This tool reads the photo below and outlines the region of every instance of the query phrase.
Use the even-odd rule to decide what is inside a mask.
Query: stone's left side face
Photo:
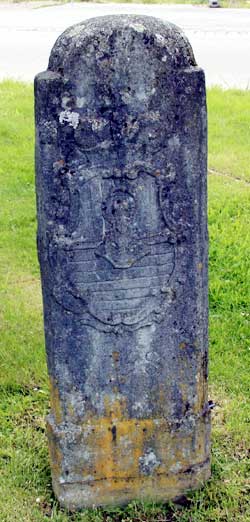
[[[48,72],[38,75],[36,82],[38,242],[43,288],[47,359],[52,388],[52,412],[49,418],[49,435],[54,489],[61,502],[68,507],[125,503],[134,498],[171,499],[191,487],[196,487],[209,473],[209,425],[206,407],[207,321],[206,285],[206,110],[203,72],[196,67],[190,46],[177,28],[148,17],[121,16],[90,20],[66,31],[57,41],[51,54]]]

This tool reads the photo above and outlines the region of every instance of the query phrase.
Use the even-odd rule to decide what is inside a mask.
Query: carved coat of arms
[[[67,188],[69,195],[68,207],[77,208],[77,218],[70,234],[61,226],[60,232],[51,240],[50,257],[54,272],[53,293],[58,302],[71,311],[80,314],[81,320],[99,329],[110,330],[122,327],[133,329],[162,319],[171,293],[169,282],[175,266],[175,234],[168,225],[166,214],[166,202],[163,195],[165,185],[164,176],[153,169],[146,170],[140,165],[135,165],[124,173],[82,170],[77,182],[78,189],[74,191],[75,177],[69,173],[63,175],[68,176]],[[60,256],[60,265],[63,269],[63,279],[57,273],[57,262]]]

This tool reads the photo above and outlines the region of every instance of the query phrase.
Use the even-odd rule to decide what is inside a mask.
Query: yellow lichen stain
[[[73,405],[69,403],[67,406],[67,410],[70,417],[72,420],[75,416],[75,409]]]
[[[181,487],[186,483],[186,488],[190,487],[195,479],[195,475],[185,475],[185,471],[195,464],[199,464],[206,460],[206,429],[204,418],[197,416],[196,424],[188,429],[171,424],[165,417],[153,418],[129,418],[126,398],[118,393],[112,396],[106,396],[104,400],[104,415],[99,417],[89,412],[81,426],[81,436],[78,440],[78,447],[79,459],[75,461],[72,473],[81,478],[82,482],[90,485],[93,498],[106,497],[108,502],[109,496],[120,498],[127,491],[133,491],[133,498],[139,497],[147,491],[148,497],[155,498],[155,491],[159,486],[173,492],[172,498],[181,491]],[[53,433],[53,426],[48,426],[49,442],[52,472],[55,481],[60,480],[64,466],[58,435]],[[56,424],[61,422],[62,415],[58,390],[55,382],[51,379],[51,388],[52,408],[55,418]],[[142,458],[146,455],[148,451],[153,451],[159,464],[148,476],[143,473],[140,464]],[[188,400],[189,385],[182,383],[181,390],[183,401]],[[163,389],[159,399],[164,401]],[[65,437],[62,432],[59,437]]]
[[[60,492],[67,493],[67,503],[66,507],[73,511],[76,509],[86,508],[96,506],[118,506],[125,505],[135,499],[148,502],[166,502],[184,494],[190,489],[200,487],[204,481],[210,477],[211,473],[209,459],[205,462],[201,462],[198,470],[193,473],[168,473],[152,475],[148,476],[132,477],[128,479],[112,480],[107,479],[100,482],[84,483],[80,486],[83,488],[84,496],[79,493],[79,483],[75,484],[66,484],[62,486],[59,481],[53,483],[56,494],[60,497]]]
[[[207,382],[205,378],[203,372],[203,368],[201,364],[200,367],[196,377],[196,387],[197,407],[197,413],[202,411],[206,404],[208,399],[207,394],[208,396]]]
[[[177,491],[178,487],[178,477],[171,475],[169,478],[168,474],[161,474],[153,476],[140,476],[138,475],[125,478],[108,479],[102,482],[102,487],[97,483],[99,482],[93,484],[92,494],[97,497],[99,502],[100,495],[105,497],[107,494],[107,499],[104,503],[108,504],[108,498],[112,498],[112,500],[118,496],[121,505],[121,500],[124,494],[129,494],[132,500],[138,498],[142,498],[142,493],[145,500],[155,500],[159,484],[163,488],[165,488],[165,497],[169,490]]]
[[[58,170],[63,167],[64,167],[65,163],[64,159],[61,159],[59,160],[54,163],[53,162],[53,167]]]
[[[197,269],[200,271],[201,271],[203,267],[203,263],[201,262],[200,261],[197,265]]]
[[[125,418],[128,416],[127,411],[126,398],[121,396],[116,395],[114,399],[113,397],[112,399],[108,396],[105,397],[104,400],[105,418],[110,419],[111,422],[116,421],[116,420]]]
[[[112,480],[115,488],[120,486],[118,481],[138,476],[139,458],[144,454],[144,443],[152,437],[154,430],[153,421],[148,419],[141,421],[133,419],[118,420],[115,425],[110,419],[101,418],[95,425],[94,437],[91,433],[84,443],[94,451],[95,457],[92,463],[92,474],[94,468],[94,475],[96,480],[106,478]],[[86,469],[83,469],[83,475],[86,475]]]
[[[84,442],[84,446],[89,448],[92,456],[91,460],[83,470],[83,475],[93,474],[96,480],[105,478],[114,480],[114,488],[120,479],[124,480],[132,476],[137,476],[138,472],[139,458],[143,455],[145,443],[153,436],[155,428],[153,419],[145,419],[141,420],[128,418],[128,414],[126,404],[126,399],[122,396],[112,399],[107,396],[104,401],[105,407],[105,416],[101,418],[89,417],[87,422],[83,424]]]
[[[47,432],[49,444],[49,448],[50,462],[53,476],[55,477],[59,477],[61,473],[61,469],[63,460],[63,456],[60,450],[58,443],[58,441],[55,436],[52,427],[48,421],[47,423]]]
[[[119,362],[119,357],[120,355],[118,351],[113,351],[112,353],[112,357],[114,362],[117,363]]]
[[[182,396],[182,400],[184,408],[182,413],[185,414],[185,405],[190,404],[191,408],[188,414],[200,415],[204,409],[207,401],[207,381],[204,375],[203,354],[197,352],[196,361],[197,369],[195,377],[195,381],[193,385],[190,384],[188,376],[189,368],[187,365],[186,361],[184,361],[185,364],[181,365],[179,369],[179,386]],[[180,350],[184,350],[185,346],[189,346],[185,342],[181,342],[179,346]],[[200,346],[198,341],[196,338],[195,343],[195,347]]]
[[[85,462],[81,473],[83,478],[92,475],[97,482],[104,479],[111,482],[113,490],[124,489],[124,480],[129,482],[133,479],[134,487],[139,489],[143,475],[140,469],[140,459],[149,448],[153,448],[156,456],[160,463],[153,475],[157,477],[169,473],[169,469],[178,462],[181,469],[185,470],[193,463],[204,460],[204,432],[202,428],[200,437],[192,430],[186,434],[182,432],[181,428],[173,430],[165,418],[157,419],[145,419],[129,418],[126,409],[126,403],[123,398],[112,400],[106,396],[105,403],[106,416],[99,418],[93,417],[82,425],[83,435],[83,447],[89,451],[91,458]],[[173,474],[173,481],[176,479]]]
[[[188,403],[190,403],[189,397],[190,387],[187,382],[183,381],[179,383],[179,388],[181,392],[183,408],[182,414],[185,415],[185,410],[187,402]]]
[[[116,440],[114,441],[110,419],[100,419],[95,425],[95,435],[87,438],[85,445],[90,449],[90,453],[95,456],[89,469],[84,468],[82,472],[83,482],[86,475],[90,474],[95,477],[92,484],[93,494],[98,491],[102,494],[106,490],[114,493],[123,492],[127,489],[131,489],[135,498],[141,494],[143,483],[154,499],[154,489],[158,487],[159,483],[171,490],[178,490],[178,482],[181,476],[186,479],[185,471],[193,465],[204,461],[206,456],[204,452],[204,430],[200,429],[200,433],[190,433],[186,436],[181,433],[171,435],[164,419],[157,422],[152,419],[129,419],[117,421],[116,427]],[[162,463],[147,477],[140,471],[139,460],[145,453],[145,449],[152,447]],[[178,461],[179,469],[177,473],[169,471]],[[190,476],[186,478],[190,481]]]
[[[53,377],[50,377],[49,381],[50,393],[50,397],[51,409],[53,414],[55,418],[56,423],[59,424],[61,423],[63,419],[61,403],[59,392],[56,381]]]

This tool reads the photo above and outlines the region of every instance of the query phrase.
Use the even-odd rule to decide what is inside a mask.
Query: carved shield
[[[94,321],[96,326],[106,325],[113,327],[119,325],[135,328],[143,322],[149,323],[153,320],[160,320],[165,310],[170,290],[169,283],[175,264],[175,237],[166,224],[160,196],[165,178],[152,170],[148,172],[141,167],[133,170],[137,175],[131,175],[132,168],[118,177],[117,173],[92,173],[81,171],[82,186],[77,196],[79,200],[77,226],[68,238],[59,234],[52,244],[55,280],[57,271],[55,259],[60,259],[60,266],[64,268],[67,285],[63,293],[56,284],[53,293],[61,303],[76,311],[89,322]],[[74,190],[71,185],[69,202],[73,198]]]

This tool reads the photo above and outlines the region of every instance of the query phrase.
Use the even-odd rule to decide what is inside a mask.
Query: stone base
[[[118,479],[106,479],[89,483],[71,483],[59,484],[58,480],[53,480],[53,487],[56,495],[61,505],[72,511],[83,508],[89,508],[111,506],[120,506],[125,505],[134,500],[138,500],[148,502],[165,502],[170,500],[174,500],[191,489],[198,489],[210,476],[210,463],[207,461],[200,465],[178,474],[162,475],[156,475],[152,477]]]
[[[175,425],[171,425],[164,419],[129,419],[117,421],[115,428],[104,419],[97,419],[87,422],[82,425],[55,425],[52,415],[48,419],[48,431],[54,492],[61,505],[72,511],[83,508],[88,508],[100,506],[125,505],[133,500],[155,501],[166,501],[175,499],[189,490],[199,488],[210,476],[209,439],[210,424],[207,417],[190,417]]]

